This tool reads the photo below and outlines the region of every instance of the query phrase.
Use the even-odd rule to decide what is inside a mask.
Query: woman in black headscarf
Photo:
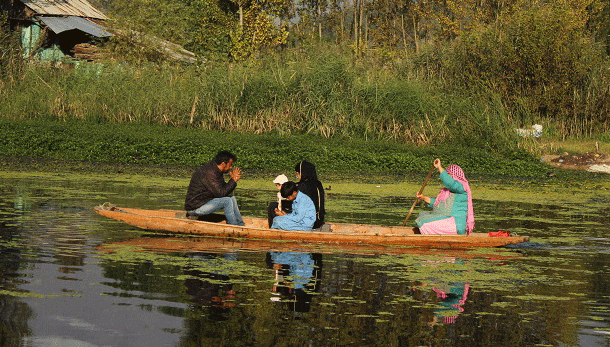
[[[316,220],[312,228],[319,228],[324,224],[325,208],[325,202],[324,189],[321,182],[318,180],[315,165],[304,160],[296,164],[295,169],[297,176],[299,179],[298,186],[298,190],[308,196],[314,203],[316,210]]]

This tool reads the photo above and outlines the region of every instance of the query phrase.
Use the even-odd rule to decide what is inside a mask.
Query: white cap
[[[273,183],[282,185],[284,183],[288,181],[288,179],[286,175],[282,174],[278,176],[273,180]]]

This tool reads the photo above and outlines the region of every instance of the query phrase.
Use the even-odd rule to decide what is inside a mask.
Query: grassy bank
[[[208,161],[218,150],[225,149],[232,151],[238,156],[238,165],[249,172],[293,172],[295,163],[304,159],[315,163],[321,174],[344,175],[399,175],[428,172],[434,158],[439,157],[446,163],[457,163],[470,175],[526,177],[539,178],[545,177],[549,169],[536,158],[523,151],[516,151],[511,154],[502,155],[474,147],[440,146],[436,147],[401,144],[391,141],[355,139],[336,137],[328,138],[311,134],[296,135],[227,133],[191,128],[180,128],[158,125],[129,123],[121,124],[106,122],[96,123],[84,121],[14,120],[0,119],[0,131],[3,135],[0,145],[0,152],[15,165],[36,166],[37,162],[70,166],[75,165],[77,170],[86,171],[88,166],[93,170],[104,170],[103,165],[110,165],[120,170],[127,170],[131,167],[147,167],[152,171],[162,171],[167,167],[172,167],[171,171],[178,175],[188,174],[190,168]]]
[[[421,79],[405,79],[402,73],[352,64],[347,56],[327,52],[314,59],[302,59],[297,54],[242,64],[221,64],[204,68],[149,64],[136,65],[109,63],[105,64],[82,64],[72,68],[55,68],[31,64],[15,67],[6,83],[0,83],[0,97],[5,100],[0,106],[0,115],[11,119],[34,118],[63,120],[76,119],[93,122],[150,123],[217,131],[246,133],[313,134],[323,137],[353,137],[365,139],[385,139],[404,143],[425,144],[454,143],[496,150],[510,146],[512,142],[506,130],[513,128],[507,123],[500,100],[491,95],[469,93],[462,95],[436,90],[432,84]]]
[[[356,48],[350,40],[307,39],[292,32],[289,44],[266,43],[238,59],[236,55],[226,56],[233,48],[226,35],[231,23],[236,24],[233,9],[223,9],[227,23],[214,22],[225,35],[221,56],[187,65],[154,54],[120,35],[99,46],[106,58],[95,63],[69,60],[55,64],[23,59],[18,32],[13,32],[6,16],[0,20],[0,117],[12,119],[83,120],[92,123],[115,123],[160,124],[173,127],[246,134],[316,136],[341,142],[346,138],[358,141],[375,140],[440,148],[444,146],[476,148],[508,158],[523,148],[513,128],[527,128],[536,123],[544,125],[544,135],[562,139],[608,136],[610,107],[610,63],[607,52],[599,42],[594,23],[606,23],[603,7],[558,1],[505,3],[479,19],[479,9],[489,5],[473,4],[472,13],[451,13],[456,9],[446,4],[430,7],[430,29],[414,25],[412,36],[405,32],[409,27],[401,24],[403,38],[412,37],[414,45],[390,39],[392,30],[378,23],[370,26],[372,36]],[[152,31],[204,53],[207,38],[220,36],[194,30],[203,18],[193,14],[209,14],[194,4],[181,4],[180,10],[161,1],[153,19],[148,13],[140,23],[144,32]],[[110,6],[121,18],[136,20],[131,6],[118,1],[116,6]],[[453,26],[438,20],[445,17],[465,20],[470,24],[448,35]],[[387,16],[397,11],[374,11],[372,6],[368,15]],[[165,20],[190,25],[168,28]],[[389,16],[387,24],[402,22]]]
[[[392,66],[379,65],[369,60],[358,60],[339,49],[312,46],[271,55],[258,60],[238,63],[218,62],[204,66],[183,66],[166,63],[84,63],[55,66],[22,62],[17,54],[1,68],[0,81],[0,116],[12,119],[79,120],[96,123],[102,122],[150,124],[214,131],[248,134],[311,134],[325,138],[350,138],[392,141],[402,144],[468,146],[498,152],[515,150],[514,127],[499,95],[483,88],[445,88],[451,82],[441,83],[405,63]]]

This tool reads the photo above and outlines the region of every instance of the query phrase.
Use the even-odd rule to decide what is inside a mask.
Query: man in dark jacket
[[[241,177],[241,171],[238,167],[231,170],[233,164],[236,160],[236,156],[227,151],[220,151],[213,160],[205,164],[195,171],[191,179],[187,192],[185,203],[185,208],[188,216],[198,216],[207,215],[224,208],[227,224],[244,225],[235,197],[231,195]],[[224,182],[224,173],[229,173],[231,178],[228,182]]]

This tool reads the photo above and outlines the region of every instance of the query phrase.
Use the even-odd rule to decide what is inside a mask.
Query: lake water
[[[531,237],[531,242],[516,248],[474,250],[466,252],[421,252],[411,249],[396,249],[387,254],[322,247],[297,252],[277,246],[277,251],[254,250],[245,243],[199,238],[177,238],[144,232],[95,214],[91,208],[106,201],[130,207],[181,209],[187,180],[121,175],[117,176],[0,172],[0,346],[325,346],[329,345],[384,346],[610,346],[610,185],[605,177],[575,182],[525,182],[515,185],[472,182],[478,231],[506,230]],[[376,182],[355,185],[335,181],[327,194],[328,220],[400,225],[414,200],[403,197],[418,190],[417,184],[391,185]],[[271,186],[256,190],[263,182],[243,180],[236,193],[244,215],[265,216],[265,205],[276,195]],[[435,182],[425,192],[433,196],[439,186]]]

